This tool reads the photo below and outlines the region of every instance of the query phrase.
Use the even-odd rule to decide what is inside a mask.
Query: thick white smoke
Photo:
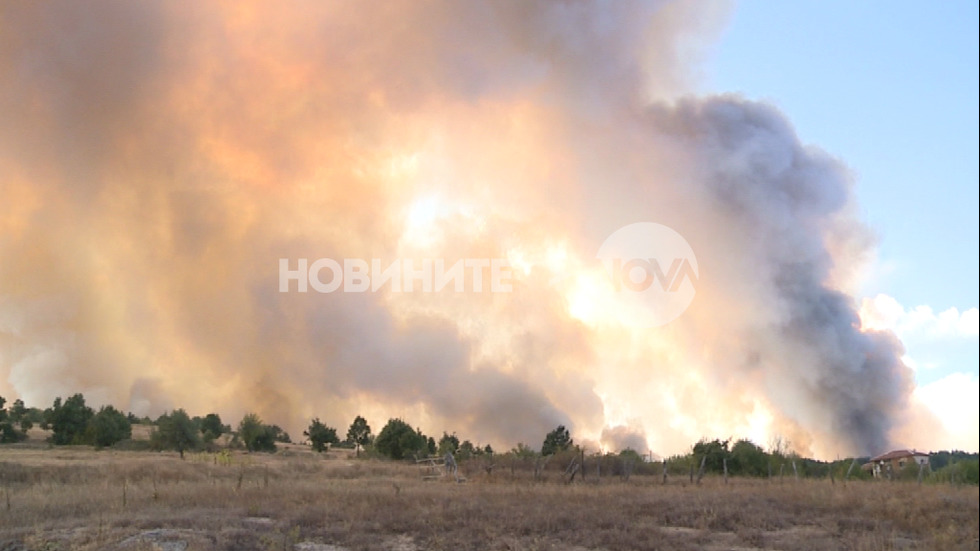
[[[685,97],[692,51],[707,41],[726,10],[714,4],[578,2],[196,4],[8,4],[0,14],[0,197],[0,392],[42,407],[70,392],[153,416],[172,406],[234,419],[251,409],[297,433],[313,415],[342,428],[358,413],[379,427],[388,416],[401,416],[431,432],[454,431],[468,439],[508,447],[520,441],[538,445],[545,432],[563,423],[584,443],[675,453],[703,436],[788,436],[802,451],[823,454],[875,451],[886,445],[912,390],[899,343],[889,334],[862,331],[845,284],[871,246],[853,213],[850,176],[839,162],[799,143],[787,121],[772,107],[734,97]],[[667,224],[689,240],[701,263],[697,294],[690,310],[669,326],[644,332],[609,318],[596,278],[595,254],[605,236],[638,220]],[[508,258],[516,268],[512,293],[279,293],[278,259],[323,258]]]

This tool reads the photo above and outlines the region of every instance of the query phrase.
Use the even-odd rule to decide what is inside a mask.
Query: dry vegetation
[[[469,480],[461,485],[446,479],[423,483],[414,465],[351,458],[341,451],[318,457],[300,447],[290,447],[276,454],[190,454],[183,462],[173,453],[94,451],[87,448],[0,447],[0,550],[55,549],[236,549],[340,550],[345,549],[591,549],[855,549],[978,549],[978,488],[919,485],[913,483],[802,481],[769,482],[762,480],[706,478],[700,486],[675,477],[664,487],[659,477],[634,476],[627,482],[614,478],[563,483],[559,472],[547,472],[543,481],[534,482],[526,471],[500,467],[490,476],[475,464],[462,466]]]

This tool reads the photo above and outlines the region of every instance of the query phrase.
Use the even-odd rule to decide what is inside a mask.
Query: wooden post
[[[622,461],[622,467],[623,473],[622,478],[624,482],[628,482],[629,479],[635,466],[635,462],[632,458],[628,460],[624,458]]]
[[[697,484],[700,484],[704,474],[706,462],[706,454],[702,458],[698,472],[697,480]]]
[[[844,479],[845,483],[848,479],[850,474],[851,474],[852,470],[856,463],[856,458],[853,458],[851,463],[847,471],[846,472]]]
[[[799,479],[798,475],[797,466],[796,468],[795,458],[792,462],[792,465],[794,473],[794,479],[797,480]]]
[[[727,486],[728,482],[728,475],[727,462],[727,458],[723,458],[723,472],[724,482]]]
[[[662,485],[666,485],[668,477],[668,470],[667,461],[665,458],[663,461],[663,472]]]

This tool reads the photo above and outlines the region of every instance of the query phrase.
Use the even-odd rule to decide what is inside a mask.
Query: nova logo
[[[609,307],[617,308],[617,316],[623,323],[643,327],[656,327],[664,325],[677,318],[688,308],[694,297],[699,276],[697,260],[691,247],[681,235],[669,227],[657,223],[643,222],[622,227],[605,240],[596,255],[603,264],[617,293]]]
[[[616,258],[612,259],[611,274],[616,291],[620,291],[624,287],[631,291],[639,292],[647,290],[654,282],[658,282],[662,291],[679,292],[682,283],[686,281],[697,282],[697,273],[687,258],[674,258],[666,271],[662,270],[657,258],[641,259],[634,259],[624,262],[623,259]]]

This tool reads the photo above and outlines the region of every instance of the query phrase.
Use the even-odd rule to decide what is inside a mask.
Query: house
[[[915,450],[901,449],[903,450],[896,450],[871,458],[868,463],[863,464],[861,468],[871,472],[875,478],[882,477],[890,477],[899,472],[907,465],[913,463],[928,468],[929,462],[929,454],[924,452],[919,452]]]

